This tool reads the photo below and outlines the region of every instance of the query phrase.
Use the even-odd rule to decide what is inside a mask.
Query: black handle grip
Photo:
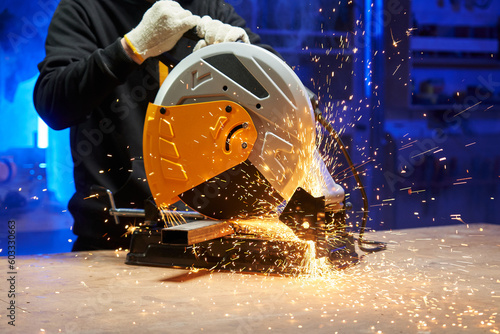
[[[198,36],[196,27],[193,28],[189,30],[185,33],[184,33],[182,37],[185,38],[189,39],[196,42],[202,39]]]

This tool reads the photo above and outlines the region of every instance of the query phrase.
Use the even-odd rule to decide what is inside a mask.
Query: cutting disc
[[[306,90],[298,77],[280,58],[263,48],[242,43],[220,43],[200,49],[184,59],[172,70],[160,88],[154,103],[163,106],[192,105],[221,100],[233,101],[244,108],[250,116],[258,135],[251,152],[247,160],[183,193],[180,197],[190,207],[210,217],[221,219],[261,214],[272,210],[284,200],[288,200],[303,181],[308,171],[315,147],[315,128],[314,117]],[[158,170],[147,171],[148,175],[160,173]],[[144,157],[150,155],[145,146]],[[158,187],[168,187],[167,183]]]

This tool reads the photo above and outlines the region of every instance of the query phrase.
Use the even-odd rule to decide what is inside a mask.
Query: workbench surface
[[[389,242],[388,250],[364,256],[359,264],[344,270],[311,277],[288,277],[202,271],[195,272],[182,269],[124,265],[126,251],[104,251],[16,257],[15,274],[15,327],[9,325],[9,275],[7,269],[2,271],[1,294],[0,333],[278,333],[499,333],[500,275],[500,225],[461,225],[369,233],[365,238]],[[3,268],[8,268],[6,257],[1,257]]]

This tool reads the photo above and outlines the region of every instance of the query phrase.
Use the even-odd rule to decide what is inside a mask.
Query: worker
[[[169,69],[195,50],[214,43],[238,41],[260,45],[260,37],[248,29],[245,22],[235,11],[233,7],[222,0],[181,0],[177,1],[115,0],[62,0],[57,7],[49,27],[46,43],[46,57],[38,66],[40,73],[34,92],[35,107],[41,118],[54,130],[70,128],[70,142],[74,168],[75,193],[69,201],[68,208],[74,219],[73,231],[77,238],[73,246],[74,251],[105,249],[128,248],[130,240],[126,235],[130,227],[138,223],[132,219],[120,219],[121,223],[117,225],[109,214],[110,203],[106,196],[95,196],[94,185],[111,190],[114,194],[117,207],[140,208],[151,195],[146,179],[142,157],[143,124],[148,103],[153,102],[163,78]],[[182,36],[193,28],[200,39],[196,41]]]

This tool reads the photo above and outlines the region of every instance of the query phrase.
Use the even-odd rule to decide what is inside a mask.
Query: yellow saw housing
[[[251,152],[257,137],[257,133],[249,115],[244,108],[231,101],[216,101],[196,104],[190,104],[166,107],[153,104],[149,104],[144,130],[144,161],[150,188],[157,204],[167,206],[178,201],[179,195],[231,168],[246,160]]]

